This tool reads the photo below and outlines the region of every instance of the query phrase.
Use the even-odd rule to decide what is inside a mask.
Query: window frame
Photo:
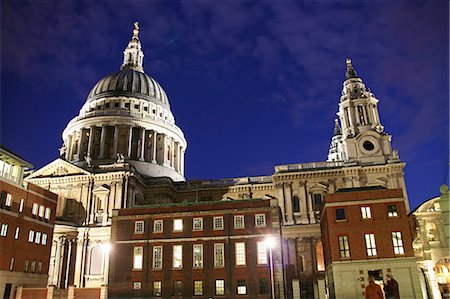
[[[157,297],[161,297],[162,295],[162,281],[153,281],[152,286],[152,292],[153,296]],[[158,291],[159,289],[159,293]]]
[[[267,225],[267,223],[266,214],[255,214],[255,227],[259,227],[258,228],[262,227],[266,227]],[[261,224],[261,221],[260,223],[258,218],[260,218],[260,216],[263,221]]]
[[[246,266],[246,247],[245,242],[235,242],[235,266]]]
[[[234,228],[237,229],[245,229],[245,216],[243,215],[235,215],[234,218]],[[240,226],[237,224],[239,223],[238,219],[241,219],[241,221],[240,221],[242,225]]]
[[[224,243],[214,243],[214,268],[224,268],[225,266],[225,248]],[[217,250],[220,246],[221,250],[220,248],[221,253],[219,255]],[[219,259],[217,258],[220,258],[221,263],[218,263]]]
[[[28,241],[29,243],[33,243],[34,241],[34,239],[35,231],[31,229],[29,230]]]
[[[181,218],[176,218],[178,219],[173,219],[173,232],[182,232],[183,230],[183,219]],[[179,226],[176,224],[181,224],[181,228],[176,227]]]
[[[366,249],[366,253],[368,257],[377,257],[378,255],[377,249],[376,246],[375,234],[371,233],[368,233],[364,234],[364,237]]]
[[[203,281],[201,280],[194,280],[193,285],[193,295],[196,296],[203,296]]]
[[[361,219],[372,219],[372,214],[371,207],[369,206],[361,206],[360,209],[361,215]]]
[[[163,268],[163,246],[161,245],[154,245],[152,249],[152,269],[156,269],[159,270]],[[158,258],[156,255],[158,250],[160,250],[160,255]],[[159,265],[159,266],[157,265],[158,263]]]
[[[345,208],[335,208],[335,221],[339,222],[340,221],[345,221],[347,220],[345,210]],[[339,213],[342,212],[342,215]]]
[[[267,265],[269,261],[268,256],[267,246],[265,242],[266,241],[258,241],[257,244],[257,251],[256,249],[257,255],[257,264],[260,265]]]
[[[213,219],[213,230],[224,230],[224,220],[223,216],[214,216]],[[218,224],[220,221],[221,225],[219,226],[215,225]],[[216,222],[216,220],[221,220],[218,222]]]
[[[183,269],[183,245],[181,244],[174,244],[172,248],[172,269],[176,269],[179,270]],[[181,249],[179,251],[179,253],[177,249],[177,254],[179,254],[179,256],[176,256],[175,253],[175,249],[177,248]],[[176,263],[180,265],[176,267],[175,265]]]
[[[192,253],[193,251],[193,268],[203,268],[203,244],[193,244]],[[196,248],[201,250],[198,252],[196,252]],[[197,260],[195,260],[199,257],[201,259]],[[195,255],[199,253],[199,255],[197,256]],[[199,264],[195,264],[198,262],[199,262]]]
[[[246,280],[242,279],[238,279],[236,285],[236,294],[239,295],[247,295],[247,289]]]
[[[396,255],[405,255],[405,251],[402,237],[402,233],[400,231],[396,231],[391,233],[392,237],[392,241],[394,253]]]
[[[10,193],[6,192],[5,201],[5,207],[10,208],[12,206],[13,202],[13,195]]]
[[[203,231],[203,218],[201,217],[197,217],[193,218],[192,226],[192,230],[195,231]],[[196,222],[197,220],[200,225],[198,227]]]
[[[51,214],[51,209],[48,207],[45,208],[45,212],[44,219],[46,220],[50,220]]]
[[[133,266],[132,270],[135,271],[142,271],[143,269],[143,250],[144,250],[143,246],[134,246],[133,249]]]
[[[162,219],[157,219],[159,220],[154,220],[153,223],[153,232],[156,233],[162,233],[164,228],[163,227],[163,223],[164,223]],[[160,225],[160,229],[156,229],[159,228]]]
[[[25,200],[22,198],[20,201],[19,207],[19,211],[20,213],[23,212],[25,204]]]
[[[351,256],[350,248],[349,243],[348,236],[346,235],[340,235],[339,237],[338,235],[338,240],[340,256],[342,258],[350,258]]]
[[[136,222],[135,220],[134,227],[134,234],[143,234],[145,230],[145,222],[142,220],[137,220]]]
[[[215,295],[218,296],[224,296],[225,294],[225,280],[223,279],[216,279],[215,282]]]
[[[7,237],[8,230],[9,224],[7,223],[1,223],[0,230],[0,236],[3,237]]]
[[[394,218],[399,217],[399,212],[397,208],[397,205],[395,204],[391,204],[387,205],[387,214],[388,218]],[[393,209],[390,208],[393,207]]]
[[[39,207],[39,204],[35,203],[33,203],[31,209],[31,213],[33,216],[37,216]]]

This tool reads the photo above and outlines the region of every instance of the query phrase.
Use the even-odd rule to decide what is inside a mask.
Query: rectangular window
[[[42,272],[42,265],[43,265],[42,261],[39,261],[38,264],[38,273],[41,274]]]
[[[182,245],[173,245],[173,268],[182,268]]]
[[[49,236],[45,233],[43,233],[42,236],[42,240],[41,244],[43,245],[47,245],[47,238]]]
[[[45,217],[43,217],[47,220],[50,220],[51,210],[51,209],[47,207],[45,210]]]
[[[398,255],[402,255],[405,253],[404,250],[401,232],[392,232],[392,238],[394,250],[394,254]]]
[[[239,242],[235,243],[235,248],[236,264],[237,266],[241,265],[241,266],[246,264],[245,246],[245,242]]]
[[[35,242],[36,244],[40,244],[41,240],[41,232],[36,232],[35,237]]]
[[[16,227],[15,232],[14,239],[17,239],[15,240],[19,239],[20,227]]]
[[[7,207],[11,207],[13,200],[12,194],[8,193],[6,193],[5,206]]]
[[[362,219],[368,219],[372,218],[371,213],[371,208],[366,206],[365,207],[361,207],[361,215]]]
[[[153,249],[153,268],[156,269],[161,269],[162,267],[162,257],[163,259],[162,250],[163,250],[162,246],[154,246]]]
[[[374,234],[365,234],[365,240],[367,252],[368,257],[369,256],[377,256],[377,253],[375,239]]]
[[[266,219],[265,214],[256,214],[255,217],[255,227],[265,227],[266,225]]]
[[[202,296],[203,294],[203,281],[194,281],[194,296]]]
[[[214,246],[214,267],[224,267],[224,244],[222,243],[215,243]]]
[[[133,262],[133,270],[142,270],[143,260],[143,247],[141,246],[137,246],[139,247],[134,247]]]
[[[45,207],[41,205],[39,207],[39,215],[37,215],[41,218],[45,217],[44,216],[45,211]]]
[[[155,220],[154,222],[154,226],[153,231],[156,232],[163,232],[163,220]]]
[[[173,222],[173,231],[182,231],[183,229],[183,220],[181,219],[174,219]]]
[[[269,288],[268,279],[266,278],[260,278],[259,281],[259,293],[262,294],[268,294],[269,292]]]
[[[34,243],[34,230],[30,230],[29,232],[29,236],[28,241],[32,243],[33,241]]]
[[[177,280],[173,282],[173,296],[181,296],[182,294],[182,282],[181,280]]]
[[[223,279],[219,279],[215,281],[215,291],[216,295],[221,296],[223,296],[225,292],[225,286],[224,281]]]
[[[234,217],[234,228],[240,229],[238,228],[244,228],[245,226],[244,220],[244,216],[242,215],[237,215],[235,216]]]
[[[144,232],[144,221],[135,221],[134,233],[137,234],[145,233]]]
[[[221,216],[217,216],[219,217],[214,217],[213,220],[213,229],[216,230],[222,230],[224,226],[223,217]]]
[[[14,267],[14,263],[15,259],[13,256],[10,261],[10,265],[9,270],[12,271],[13,271]]]
[[[348,240],[348,236],[340,236],[338,237],[339,243],[340,254],[341,258],[346,258],[350,257],[350,253]]]
[[[314,204],[314,210],[316,211],[320,211],[320,210],[322,206],[322,195],[320,194],[313,194]]]
[[[24,206],[24,199],[21,199],[20,202],[19,208],[19,212],[23,212]]]
[[[261,241],[257,242],[257,263],[260,264],[268,264],[267,249],[266,244],[264,241]]]
[[[346,220],[345,211],[345,209],[343,208],[337,208],[335,211],[336,214],[335,217],[336,220]]]
[[[29,260],[25,260],[24,263],[24,272],[28,272],[29,270]]]
[[[32,215],[36,216],[38,212],[39,206],[37,203],[33,203],[32,208]]]
[[[198,268],[203,267],[203,245],[201,244],[194,244],[193,247],[193,267]]]
[[[398,217],[397,205],[396,207],[396,205],[388,205],[388,217]]]
[[[138,281],[134,281],[136,282],[133,282],[133,289],[136,290],[140,290],[142,287],[142,283]]]
[[[196,231],[202,231],[203,229],[203,218],[194,218],[193,221],[193,230]]]
[[[247,294],[247,289],[245,280],[237,280],[237,294],[239,295],[243,295]]]
[[[5,237],[7,236],[8,226],[8,224],[4,223],[2,225],[1,223],[0,236]]]
[[[153,284],[153,296],[160,297],[162,296],[162,282],[160,281],[154,281]]]
[[[31,263],[31,271],[33,274],[36,270],[36,261],[33,260]]]

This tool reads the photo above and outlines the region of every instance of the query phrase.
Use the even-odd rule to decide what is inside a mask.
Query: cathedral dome
[[[154,103],[169,106],[168,98],[165,92],[156,80],[142,72],[130,67],[124,67],[122,70],[108,75],[97,82],[88,95],[86,103],[92,102],[100,98],[111,96],[119,96],[140,98]]]

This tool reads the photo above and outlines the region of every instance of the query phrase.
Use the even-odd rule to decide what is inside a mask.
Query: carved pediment
[[[368,181],[366,185],[369,186],[381,186],[386,187],[387,185],[387,179],[382,177],[381,177]]]
[[[48,164],[34,172],[26,178],[29,179],[47,177],[55,177],[73,175],[89,175],[89,172],[81,168],[62,159],[59,158]]]

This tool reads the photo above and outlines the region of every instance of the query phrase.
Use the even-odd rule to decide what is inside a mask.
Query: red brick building
[[[33,167],[29,163],[1,146],[0,151],[0,292],[4,298],[13,298],[15,288],[21,286],[46,287],[47,282],[49,262],[53,233],[57,195],[51,192],[32,184],[23,184],[23,169]]]
[[[386,274],[392,274],[399,283],[402,298],[421,298],[420,285],[417,272],[416,260],[412,246],[412,237],[402,189],[386,189],[378,187],[340,189],[334,194],[326,194],[321,217],[321,229],[326,269],[326,275],[330,298],[363,298],[368,277],[373,276],[382,286]]]
[[[270,265],[274,265],[274,291],[280,294],[280,288],[284,288],[282,260],[280,248],[280,234],[279,209],[275,200],[263,199],[216,201],[148,206],[116,211],[112,223],[112,243],[110,263],[110,281],[108,293],[110,297],[133,297],[131,296],[174,298],[271,298],[271,269]],[[270,256],[267,242],[268,236],[277,241],[273,250],[273,260]]]

